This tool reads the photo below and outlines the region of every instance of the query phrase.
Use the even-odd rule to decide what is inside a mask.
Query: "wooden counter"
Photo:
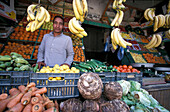
[[[153,85],[143,86],[142,88],[146,89],[161,105],[167,109],[170,110],[170,83],[165,83],[167,84],[161,84]]]

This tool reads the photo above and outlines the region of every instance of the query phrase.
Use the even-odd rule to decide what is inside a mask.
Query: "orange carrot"
[[[21,103],[24,105],[30,104],[29,103],[31,99],[31,97],[32,91],[28,91],[30,92],[25,93],[21,100]]]
[[[18,103],[18,104],[14,106],[14,107],[10,109],[10,112],[21,112],[23,109],[24,107],[25,106],[20,103]]]
[[[59,112],[55,110],[58,110],[54,107],[52,107],[42,112]]]
[[[34,87],[37,85],[33,82],[32,82],[30,83],[26,86],[25,91],[28,91],[30,89],[28,88]]]
[[[39,94],[34,95],[39,98],[39,103],[43,103],[44,102],[42,96]]]
[[[21,91],[19,92],[25,93],[25,88],[27,88],[23,85],[21,85],[17,88]]]
[[[23,111],[24,112],[32,112],[32,104],[30,103],[27,105],[26,105]]]
[[[39,98],[37,97],[32,97],[31,100],[31,104],[33,104],[33,105],[39,102]]]
[[[4,93],[3,92],[0,96],[0,100],[3,100],[7,98],[8,96],[8,94]]]
[[[47,92],[47,88],[46,87],[42,87],[44,88],[39,89],[32,93],[32,97],[33,96],[36,94],[42,94]]]
[[[19,103],[24,94],[22,93],[19,94],[7,104],[7,107],[10,108],[14,107],[15,105]]]
[[[55,103],[54,105],[53,101],[49,100],[50,101],[52,102],[50,102],[45,106],[46,108],[47,109],[48,109],[55,106]]]
[[[32,112],[42,112],[43,110],[43,105],[40,103],[36,103],[38,104],[33,105],[32,110]]]
[[[0,112],[3,112],[6,108],[8,103],[14,98],[19,94],[15,95],[6,99],[0,101]]]
[[[32,87],[27,91],[32,91],[33,92],[39,89],[36,87]]]
[[[17,88],[13,88],[9,90],[9,94],[12,96],[13,96],[20,93],[20,92]]]

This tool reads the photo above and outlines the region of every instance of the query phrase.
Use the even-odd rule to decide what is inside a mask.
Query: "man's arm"
[[[66,49],[67,54],[67,58],[65,62],[64,63],[68,64],[70,66],[73,61],[73,58],[74,54],[72,42],[71,38],[70,37],[67,45],[67,51]]]

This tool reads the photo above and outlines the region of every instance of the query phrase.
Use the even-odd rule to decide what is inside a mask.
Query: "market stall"
[[[169,50],[167,46],[170,36],[169,24],[170,17],[169,13],[170,7],[170,2],[163,1],[157,5],[148,7],[142,10],[131,5],[131,1],[119,0],[109,0],[105,2],[99,3],[95,1],[82,0],[50,1],[41,0],[41,2],[26,0],[28,1],[20,1],[16,4],[22,4],[25,10],[18,23],[7,23],[12,26],[6,31],[6,35],[1,38],[0,47],[0,106],[0,111],[21,111],[56,112],[60,111],[65,112],[79,112],[84,111],[91,112],[115,112],[119,111],[128,112],[144,111],[167,112],[170,110],[170,104],[169,100],[170,96],[170,65]],[[55,16],[62,16],[64,20],[63,34],[71,37],[74,54],[73,61],[70,66],[64,65],[45,66],[38,68],[37,58],[39,47],[45,34],[48,34],[53,31],[53,20]],[[3,21],[9,21],[8,18],[1,17]],[[157,9],[163,6],[162,12]]]

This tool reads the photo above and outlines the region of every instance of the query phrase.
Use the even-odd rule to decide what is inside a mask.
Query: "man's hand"
[[[64,63],[59,66],[66,65],[70,67],[70,65],[66,63]]]
[[[41,66],[45,66],[47,65],[43,62],[38,62],[38,67],[40,70]]]

